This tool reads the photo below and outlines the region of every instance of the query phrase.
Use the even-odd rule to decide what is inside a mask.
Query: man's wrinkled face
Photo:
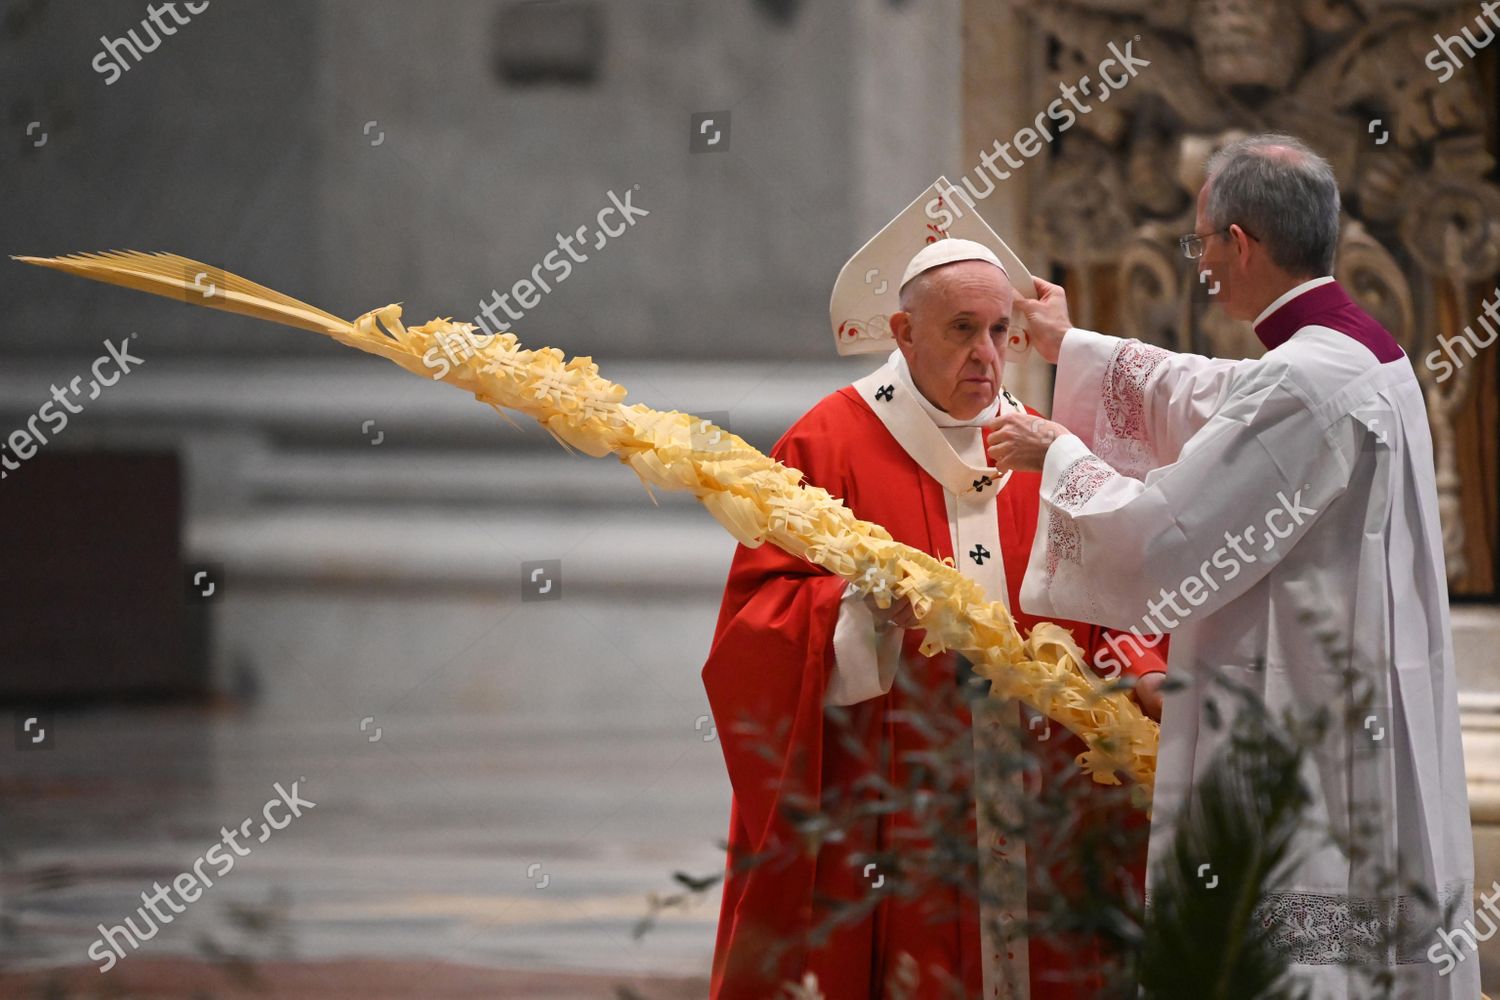
[[[917,276],[906,287],[902,296],[903,311],[891,315],[891,327],[917,387],[930,402],[958,420],[970,420],[989,406],[1000,392],[1004,366],[1004,352],[1009,332],[1015,293],[1002,271],[989,262],[973,260],[948,263]]]

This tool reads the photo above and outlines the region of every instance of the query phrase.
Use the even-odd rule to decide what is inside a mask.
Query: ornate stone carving
[[[1381,243],[1370,235],[1361,222],[1346,218],[1342,227],[1335,276],[1360,306],[1396,336],[1405,350],[1412,353],[1417,329],[1416,312],[1410,283],[1397,260]]]
[[[1282,90],[1291,82],[1301,62],[1305,45],[1297,10],[1289,0],[1198,0],[1192,4],[1190,28],[1204,74],[1221,88],[1252,87]]]
[[[1192,230],[1204,159],[1213,149],[1243,134],[1276,129],[1297,134],[1330,160],[1341,179],[1346,217],[1337,272],[1344,285],[1401,340],[1424,382],[1433,426],[1450,579],[1461,579],[1472,558],[1489,560],[1491,553],[1466,551],[1454,418],[1467,404],[1475,363],[1440,384],[1421,362],[1442,335],[1452,336],[1469,322],[1475,292],[1500,273],[1500,189],[1488,180],[1496,163],[1486,144],[1486,110],[1472,65],[1443,77],[1426,63],[1437,33],[1449,38],[1474,27],[1475,5],[1459,0],[1186,0],[1015,0],[1055,54],[1034,96],[1041,105],[1097,67],[1111,44],[1134,40],[1134,52],[1152,65],[1077,120],[1034,190],[1034,244],[1093,283],[1100,264],[1115,264],[1118,318],[1122,330],[1147,342],[1229,356],[1255,355],[1260,349],[1247,325],[1227,320],[1196,283],[1193,268],[1172,246],[1173,237]]]

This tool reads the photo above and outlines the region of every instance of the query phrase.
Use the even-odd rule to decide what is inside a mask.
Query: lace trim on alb
[[[1101,389],[1102,407],[1095,433],[1095,451],[1122,474],[1138,477],[1152,466],[1145,410],[1146,385],[1157,368],[1170,357],[1171,352],[1136,340],[1124,340],[1116,348],[1106,366]]]
[[[1104,379],[1104,408],[1111,432],[1117,438],[1143,441],[1147,440],[1144,399],[1146,383],[1159,365],[1171,355],[1169,351],[1134,340],[1125,340],[1117,347],[1106,367]]]
[[[1437,939],[1439,928],[1463,927],[1466,919],[1472,920],[1472,882],[1456,881],[1444,885],[1436,912],[1414,896],[1376,897],[1354,897],[1306,892],[1273,892],[1257,905],[1253,919],[1269,936],[1274,947],[1292,963],[1303,965],[1354,965],[1368,968],[1418,964],[1431,960],[1427,953]],[[1149,913],[1153,903],[1149,892],[1145,904]]]
[[[1077,564],[1081,562],[1081,536],[1070,514],[1082,508],[1115,473],[1111,468],[1090,454],[1078,459],[1066,467],[1060,476],[1052,502],[1053,509],[1048,520],[1047,562],[1049,578],[1055,576],[1059,563],[1064,560]]]

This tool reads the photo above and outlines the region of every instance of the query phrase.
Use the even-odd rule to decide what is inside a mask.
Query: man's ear
[[[912,325],[910,313],[903,311],[899,311],[892,314],[889,318],[889,324],[894,338],[898,346],[905,350],[912,345]]]
[[[1230,227],[1230,234],[1235,243],[1236,260],[1243,267],[1248,267],[1250,254],[1253,242],[1241,227],[1236,224]]]

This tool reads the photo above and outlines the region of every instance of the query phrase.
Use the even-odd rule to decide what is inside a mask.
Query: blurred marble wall
[[[0,92],[7,95],[0,192],[5,253],[46,254],[115,248],[166,249],[226,268],[348,317],[399,300],[409,320],[474,316],[495,289],[511,289],[617,197],[648,213],[586,256],[514,325],[525,341],[592,355],[641,402],[710,415],[764,448],[817,399],[877,364],[877,358],[836,360],[826,316],[832,281],[848,256],[935,177],[960,161],[959,0],[820,4],[779,0],[429,0],[270,0],[252,6],[210,3],[164,38],[147,33],[147,4],[0,0]],[[586,686],[636,722],[692,726],[702,711],[698,676],[732,542],[688,499],[653,504],[627,470],[565,454],[535,428],[518,432],[470,399],[314,336],[7,263],[0,267],[0,427],[17,427],[110,338],[126,336],[145,365],[79,414],[48,449],[173,450],[183,457],[184,557],[222,575],[210,612],[210,688],[274,712],[376,712],[440,669],[456,629],[476,641],[514,611],[517,615],[475,649],[473,687],[433,687],[429,710],[567,711],[584,681],[556,668],[556,606],[520,604],[523,563],[562,559],[570,662],[611,663]],[[96,71],[105,43],[129,33],[158,47],[116,74]],[[694,131],[695,116],[710,116],[719,144]]]
[[[476,315],[481,300],[527,276],[564,235],[593,222],[613,191],[650,215],[594,253],[515,325],[525,338],[603,357],[832,357],[824,321],[830,285],[846,256],[958,156],[958,0],[918,4],[889,0],[820,4],[765,0],[426,0],[265,0],[250,6],[212,2],[112,83],[92,66],[106,39],[143,31],[147,4],[9,0],[0,6],[0,92],[6,95],[0,198],[6,253],[46,254],[110,248],[167,249],[231,269],[347,316],[400,299],[411,318]],[[163,354],[338,356],[338,349],[298,333],[162,307],[160,303],[7,266],[0,269],[0,300],[8,305],[0,357],[88,352],[106,331],[149,330]],[[723,151],[689,152],[692,114],[728,111]]]

